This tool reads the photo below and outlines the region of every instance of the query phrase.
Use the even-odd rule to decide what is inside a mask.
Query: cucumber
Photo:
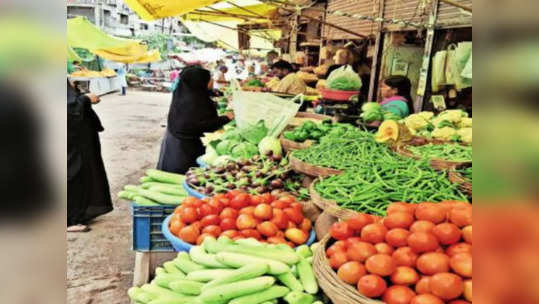
[[[156,296],[152,294],[145,291],[138,287],[132,287],[127,291],[129,298],[133,301],[141,302],[143,303],[147,303],[151,301],[156,298]]]
[[[247,255],[228,252],[221,252],[217,254],[217,260],[222,263],[231,267],[238,268],[250,264],[259,264],[264,263],[269,266],[268,273],[273,275],[277,275],[285,273],[290,271],[290,268],[284,263],[278,261]]]
[[[156,296],[159,299],[172,299],[180,301],[187,300],[192,300],[195,298],[194,297],[174,292],[165,288],[159,286],[155,284],[146,284],[141,287],[143,291],[145,291]],[[181,302],[184,303],[186,302]]]
[[[155,275],[157,276],[162,274],[166,274],[168,273],[164,268],[160,267],[156,267],[155,271]]]
[[[123,191],[129,191],[133,192],[138,193],[139,187],[135,185],[125,185],[123,189],[125,190]]]
[[[194,271],[207,269],[207,268],[192,261],[187,259],[176,258],[173,261],[178,268],[183,272],[187,274]]]
[[[169,284],[169,288],[174,291],[184,294],[189,295],[200,295],[203,284],[199,282],[187,280],[177,280],[170,283]]]
[[[285,301],[290,304],[312,304],[315,298],[312,295],[301,292],[293,291],[289,293],[284,297]]]
[[[293,272],[288,272],[277,276],[277,279],[281,282],[292,291],[298,291],[303,292],[304,288],[300,281],[291,273]]]
[[[309,257],[305,259],[308,263],[312,265],[313,263],[313,258],[315,257],[312,256],[310,257]]]
[[[235,244],[235,241],[234,241],[226,236],[220,236],[217,240],[217,242],[227,245],[231,244]],[[210,242],[213,242],[214,240],[214,238],[210,238]],[[203,241],[204,242],[206,239]]]
[[[176,274],[180,273],[180,274],[185,276],[185,275],[176,265],[173,261],[168,261],[164,263],[163,262],[163,266],[166,271],[170,274]]]
[[[289,245],[283,244],[277,244],[275,245],[276,249],[285,251],[295,253],[294,249],[292,249]]]
[[[216,279],[226,276],[234,271],[235,270],[229,269],[205,269],[207,270],[202,270],[194,271],[189,273],[186,278],[189,280],[200,282],[209,282]]]
[[[214,268],[227,268],[227,266],[217,261],[216,257],[214,254],[210,254],[206,253],[206,252],[202,246],[194,246],[190,249],[189,253],[192,260],[197,263],[204,266]]]
[[[160,298],[147,303],[148,304],[198,304],[197,299],[193,297],[189,297],[189,298],[176,299],[164,298]]]
[[[259,242],[255,239],[253,238],[250,238],[246,239],[239,239],[235,241],[236,244],[243,245],[257,246],[264,247],[266,246],[266,244]]]
[[[152,200],[145,197],[139,195],[135,195],[133,199],[137,205],[146,206],[158,206],[161,205]]]
[[[177,205],[181,204],[184,198],[182,197],[175,196],[161,193],[149,190],[142,189],[138,189],[138,194],[159,203],[164,204],[173,205]]]
[[[176,274],[162,274],[154,278],[152,282],[153,283],[157,284],[159,286],[166,288],[170,288],[169,284],[174,281],[185,279],[185,275],[178,273],[174,273]]]
[[[133,200],[137,193],[132,191],[123,190],[119,192],[118,192],[117,196],[120,198],[127,200]]]
[[[215,287],[221,285],[238,281],[245,280],[258,277],[268,272],[269,268],[268,264],[250,264],[234,270],[227,274],[219,278],[215,278],[205,285],[202,289],[204,291]]]
[[[173,184],[177,184],[181,185],[184,181],[185,180],[185,176],[179,174],[167,172],[155,169],[148,169],[145,174],[154,180],[165,183]]]
[[[247,280],[230,283],[231,284],[220,285],[214,288],[205,291],[199,296],[203,303],[212,303],[216,302],[225,301],[260,291],[264,290],[268,288],[274,284],[275,280],[273,277],[263,276],[258,278]]]
[[[181,188],[171,187],[163,185],[154,185],[156,186],[151,186],[148,190],[157,192],[170,195],[182,197],[186,197],[188,196],[187,192],[183,189]]]
[[[297,268],[300,280],[306,292],[312,294],[316,294],[318,291],[318,286],[312,267],[303,257],[297,265]]]
[[[288,252],[283,250],[275,249],[267,247],[261,250],[259,246],[224,244],[215,240],[211,238],[206,238],[203,244],[205,249],[208,253],[229,252],[236,253],[279,261],[286,264],[293,265],[299,263],[299,256],[294,252]]]
[[[297,246],[296,251],[297,253],[304,258],[307,258],[313,256],[313,252],[311,250],[309,246],[305,245],[302,245],[298,247]]]
[[[171,184],[154,181],[149,181],[151,182],[145,182],[140,185],[143,189],[148,189],[153,186],[164,186],[168,187],[172,189],[183,189],[181,185]]]
[[[291,291],[287,287],[279,286],[273,286],[268,289],[236,298],[230,301],[229,304],[258,304],[267,301],[283,297]]]
[[[142,176],[141,178],[140,176],[139,182],[142,183],[150,182],[154,182],[156,181],[151,178],[152,177],[146,176]]]

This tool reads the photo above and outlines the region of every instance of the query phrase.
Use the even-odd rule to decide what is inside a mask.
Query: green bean
[[[437,159],[441,159],[449,161],[471,161],[472,157],[472,146],[464,146],[457,144],[426,144],[428,145],[416,146],[410,146],[406,148],[414,154],[428,159],[436,158]]]

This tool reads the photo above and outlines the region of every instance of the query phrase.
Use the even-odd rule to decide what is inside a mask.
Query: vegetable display
[[[467,143],[472,143],[472,118],[469,118],[467,113],[461,110],[446,110],[436,116],[431,112],[422,112],[408,116],[403,121],[413,135],[419,135],[424,137],[450,141],[459,141]]]
[[[261,304],[277,303],[300,304],[323,304],[322,298],[317,294],[319,290],[311,263],[313,254],[310,247],[306,246],[299,247],[295,250],[285,245],[266,244],[252,239],[247,239],[240,241],[234,241],[226,237],[221,237],[217,240],[212,237],[207,237],[201,245],[192,247],[189,253],[181,251],[174,260],[165,263],[155,271],[155,277],[152,282],[141,287],[133,287],[128,290],[128,295],[133,302],[148,304],[180,303],[187,304],[214,304],[218,303],[239,304]]]
[[[272,191],[279,192],[287,191],[302,199],[308,198],[308,190],[301,187],[302,176],[292,172],[287,159],[279,155],[267,156],[255,155],[252,159],[236,161],[228,161],[227,164],[205,168],[191,168],[186,174],[186,181],[187,185],[202,194],[207,195],[226,192],[235,189],[243,190],[252,194],[259,194]]]
[[[449,161],[455,161],[459,162],[470,161],[472,160],[472,146],[463,146],[459,144],[426,144],[428,145],[414,146],[407,146],[407,149],[414,154],[428,159],[441,159]]]
[[[188,196],[187,192],[183,189],[182,184],[186,176],[178,174],[162,171],[155,169],[148,169],[145,176],[140,179],[141,184],[137,186],[133,185],[126,185],[123,190],[118,193],[118,197],[132,201],[139,205],[149,206],[168,205],[178,205]]]
[[[245,85],[249,87],[265,87],[265,84],[260,80],[256,78],[250,79],[252,80],[247,81]]]
[[[170,232],[187,243],[194,244],[201,244],[205,237],[210,236],[216,237],[226,236],[234,240],[245,238],[252,238],[274,244],[285,244],[294,247],[307,243],[312,226],[311,220],[304,217],[301,204],[292,196],[284,196],[277,198],[269,193],[253,196],[240,191],[234,190],[224,194],[219,194],[207,199],[201,200],[191,197],[184,199],[182,204],[176,208],[169,224]]]
[[[432,203],[408,204],[400,202],[389,205],[387,209],[387,216],[380,220],[366,214],[360,214],[346,221],[334,223],[329,230],[334,241],[326,250],[330,265],[337,273],[338,277],[344,282],[355,286],[360,294],[370,298],[379,298],[388,304],[411,303],[417,304],[426,303],[472,303],[472,205],[464,202],[446,201],[436,204]]]
[[[283,137],[289,140],[297,142],[303,142],[306,140],[312,140],[317,141],[321,138],[329,134],[339,134],[343,133],[353,127],[352,125],[338,123],[334,124],[329,120],[324,120],[321,124],[317,124],[311,121],[305,121],[301,126],[297,127],[290,131],[283,132]]]
[[[376,102],[367,102],[362,105],[361,111],[362,110],[361,118],[364,122],[369,123],[376,121],[393,120],[400,120],[402,117],[389,111],[384,111],[380,105]]]

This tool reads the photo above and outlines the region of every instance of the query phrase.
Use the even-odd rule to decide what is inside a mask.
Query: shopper
[[[270,88],[272,91],[296,95],[299,94],[303,94],[307,91],[307,87],[304,81],[297,76],[293,71],[293,67],[288,61],[280,60],[273,64],[272,69],[272,74],[277,77],[280,81],[274,87]]]
[[[204,132],[212,132],[217,130],[230,121],[235,116],[231,113],[228,113],[224,116],[218,116],[215,103],[210,98],[209,90],[214,85],[209,71],[199,67],[188,67],[181,72],[180,77],[180,81],[173,93],[173,97],[168,116],[168,126],[162,144],[157,168],[161,170],[183,174],[191,167],[196,166],[196,158],[200,156],[205,152],[200,138]]]
[[[117,74],[119,78],[121,87],[121,95],[124,96],[126,95],[127,84],[126,77],[126,71],[123,65],[121,65],[117,70]]]
[[[228,68],[224,65],[220,65],[222,66],[219,66],[218,70],[215,74],[213,78],[214,80],[214,89],[220,89],[226,87],[229,83],[226,78],[226,73],[228,72]]]
[[[407,116],[414,111],[413,101],[411,95],[411,82],[406,76],[391,76],[383,80],[380,90],[383,99],[380,103],[384,111],[389,111],[403,118]]]
[[[94,94],[83,95],[73,84],[68,81],[67,86],[67,232],[81,232],[88,231],[88,221],[98,216],[109,212],[113,209],[111,199],[107,177],[102,159],[100,142],[98,133],[103,131],[104,129],[97,115],[92,108],[92,104],[99,103],[99,98]]]
[[[174,83],[175,82],[179,75],[179,68],[175,68],[170,72],[169,79],[171,83]]]

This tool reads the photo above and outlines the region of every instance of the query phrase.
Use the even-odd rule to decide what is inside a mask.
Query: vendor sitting
[[[381,84],[380,90],[383,100],[379,103],[384,111],[388,111],[403,118],[404,118],[414,112],[413,101],[411,95],[411,83],[408,77],[402,76],[388,76]]]
[[[295,95],[300,94],[305,94],[307,90],[307,86],[304,81],[297,76],[293,71],[293,67],[288,61],[280,60],[272,65],[272,74],[280,80],[276,84],[270,87],[270,91],[271,90],[275,92],[291,94]]]

